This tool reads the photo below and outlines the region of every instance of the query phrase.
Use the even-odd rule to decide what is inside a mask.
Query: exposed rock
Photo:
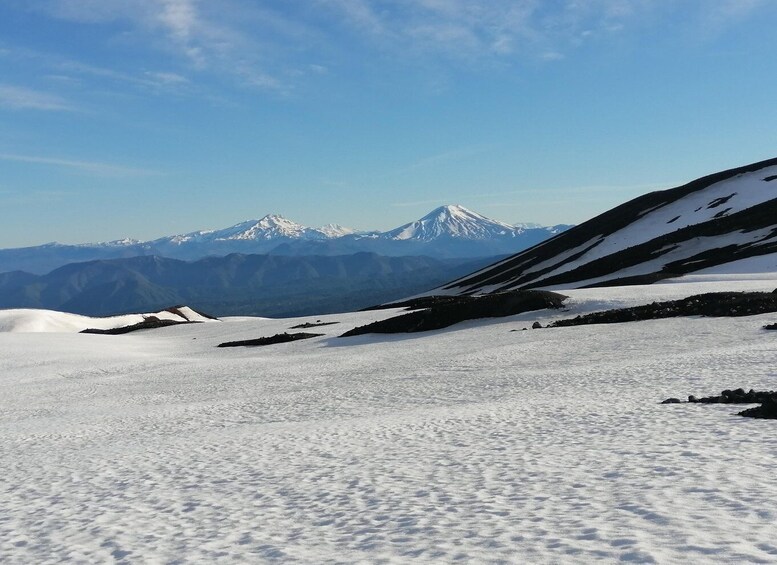
[[[106,329],[88,328],[81,331],[80,333],[90,334],[111,335],[119,335],[145,329],[152,329],[182,324],[199,323],[191,321],[181,321],[165,319],[160,319],[155,316],[148,316],[141,322],[127,326],[116,328]]]
[[[531,325],[532,329],[540,329],[543,327],[541,323],[536,321]]]
[[[550,324],[549,327],[561,327],[592,324],[616,323],[685,316],[735,317],[777,312],[777,294],[765,292],[719,292],[694,295],[683,299],[649,304],[640,306],[596,312],[564,320],[559,320]]]
[[[756,391],[752,389],[746,392],[742,387],[734,390],[723,390],[720,395],[698,398],[694,396],[689,396],[689,403],[715,404],[719,403],[728,404],[736,404],[761,403],[773,397],[777,398],[777,392],[771,391]]]
[[[308,322],[296,325],[291,327],[290,329],[304,329],[323,326],[332,325],[340,323],[336,321],[326,322],[322,322],[320,319],[315,322]]]
[[[731,390],[729,389],[722,391],[720,395],[698,398],[692,395],[688,397],[688,403],[713,404],[761,404],[761,406],[750,408],[738,413],[737,415],[748,417],[768,419],[777,419],[777,391],[756,391],[751,389],[747,392],[742,388]],[[672,404],[681,403],[680,399],[674,398],[669,398],[661,402],[661,404]]]
[[[284,343],[299,340],[322,336],[325,334],[303,333],[294,333],[290,334],[285,332],[284,333],[275,335],[268,337],[263,337],[255,339],[220,343],[217,347],[228,347],[255,346],[263,346],[280,343]]]
[[[738,413],[738,415],[748,417],[763,419],[777,419],[777,401],[774,397],[766,399],[760,406],[747,409]]]
[[[429,297],[403,303],[411,308],[420,307],[425,309],[394,317],[355,328],[345,333],[340,337],[348,337],[370,333],[413,333],[441,329],[466,320],[508,316],[530,311],[552,308],[560,308],[566,296],[549,291],[527,290],[490,294],[482,296],[451,296]]]

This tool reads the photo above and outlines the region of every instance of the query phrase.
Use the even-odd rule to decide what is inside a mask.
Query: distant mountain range
[[[44,274],[69,263],[140,256],[156,256],[186,260],[195,260],[211,256],[225,256],[233,253],[308,256],[337,256],[365,252],[391,257],[424,255],[439,258],[474,258],[509,254],[529,247],[567,229],[569,224],[545,227],[534,224],[520,224],[515,226],[492,220],[460,206],[448,205],[436,209],[420,219],[386,232],[357,232],[351,229],[332,224],[319,228],[309,228],[277,215],[268,215],[260,219],[242,222],[226,229],[197,231],[144,242],[130,239],[77,245],[48,244],[40,246],[0,250],[0,272],[21,271],[37,274]]]
[[[385,257],[370,253],[359,253],[346,256],[297,256],[232,254],[225,257],[210,257],[191,262],[153,256],[91,261],[66,265],[42,276],[21,272],[0,273],[0,308],[42,308],[95,316],[159,310],[178,304],[186,304],[213,315],[299,316],[356,310],[421,292],[493,262],[495,258],[467,259],[435,259],[428,257]]]
[[[610,210],[553,238],[431,292],[457,294],[487,293],[520,288],[572,288],[650,283],[691,273],[718,272],[777,272],[777,159],[771,159],[703,177],[680,187],[646,194]]]

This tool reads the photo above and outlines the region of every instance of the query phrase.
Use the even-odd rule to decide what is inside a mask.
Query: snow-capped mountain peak
[[[313,230],[276,214],[269,214],[258,220],[251,220],[243,222],[225,230],[214,232],[215,239],[226,240],[256,240],[265,239],[288,238],[295,239],[303,237],[309,232]]]
[[[224,241],[260,241],[298,239],[324,239],[329,237],[319,230],[309,228],[276,214],[269,214],[260,219],[248,220],[221,230],[203,230],[166,238],[171,243],[179,245],[186,243],[202,243]]]
[[[521,230],[505,223],[489,219],[460,205],[446,205],[435,209],[422,218],[385,233],[383,237],[396,240],[408,240],[429,241],[440,238],[456,238],[476,240],[509,237],[519,234]]]
[[[356,230],[334,223],[330,223],[315,229],[324,235],[328,238],[336,238],[356,233]]]

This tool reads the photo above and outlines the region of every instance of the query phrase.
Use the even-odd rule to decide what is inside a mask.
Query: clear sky
[[[311,227],[333,222],[360,229],[388,229],[418,218],[440,204],[457,203],[504,222],[578,223],[625,200],[656,188],[667,188],[722,169],[777,156],[777,0],[1,0],[0,5],[0,247],[153,237],[229,225],[275,212]]]

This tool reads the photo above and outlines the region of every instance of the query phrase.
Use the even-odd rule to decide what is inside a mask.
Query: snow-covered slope
[[[508,319],[471,322],[411,339],[406,336],[335,337],[340,333],[396,312],[366,312],[323,317],[337,323],[312,329],[322,337],[264,348],[216,349],[220,342],[269,336],[317,319],[227,319],[223,323],[183,325],[120,336],[0,333],[0,561],[4,563],[594,563],[773,563],[777,558],[777,530],[774,422],[734,417],[741,405],[658,405],[665,397],[691,395],[703,396],[739,387],[777,389],[775,335],[760,328],[774,316],[660,320],[636,323],[520,331],[513,330],[606,307],[628,306],[715,290],[771,290],[777,282],[767,279],[571,290],[570,312],[535,312]]]
[[[69,333],[80,332],[88,328],[106,330],[120,328],[137,324],[151,317],[178,322],[208,322],[214,320],[186,306],[173,308],[152,313],[140,314],[131,314],[107,317],[91,317],[56,311],[37,309],[18,309],[0,310],[0,332],[41,333]]]
[[[489,292],[513,288],[631,284],[651,282],[757,256],[777,254],[777,158],[708,176],[674,189],[651,193],[631,201],[492,266],[445,286],[441,291],[456,293]]]

